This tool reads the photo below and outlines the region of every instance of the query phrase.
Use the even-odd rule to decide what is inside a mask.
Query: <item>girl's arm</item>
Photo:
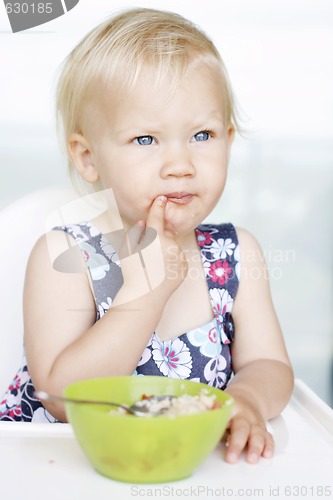
[[[259,456],[272,457],[274,445],[272,437],[266,430],[266,420],[277,416],[288,402],[293,388],[293,373],[286,349],[281,331],[273,306],[269,286],[268,273],[262,252],[258,244],[251,234],[241,229],[237,230],[241,252],[241,271],[240,282],[233,309],[233,317],[235,325],[235,339],[232,346],[232,355],[234,374],[226,390],[235,398],[235,405],[234,414],[230,424],[226,460],[232,463],[237,461],[243,448],[247,448],[246,458],[249,462],[256,463]]]
[[[166,273],[163,283],[144,295],[135,292],[135,287],[140,285],[141,279],[137,280],[133,272],[126,272],[127,267],[124,260],[124,284],[111,307],[100,320],[96,322],[96,313],[94,300],[86,272],[78,273],[61,273],[54,270],[49,256],[48,245],[57,246],[58,254],[68,248],[65,235],[59,231],[53,231],[46,237],[41,238],[33,250],[28,265],[25,285],[24,300],[25,345],[29,370],[35,389],[61,395],[65,386],[77,380],[93,377],[119,375],[132,375],[151,335],[159,321],[168,298],[179,285],[186,275],[186,260],[179,258],[180,279],[171,279]],[[163,224],[165,200],[160,205],[157,199],[153,205],[148,216],[147,225],[157,230],[163,253],[175,256],[175,251],[181,252],[172,239],[164,235]],[[45,407],[59,420],[66,421],[63,404],[45,403]],[[157,257],[157,266],[161,262]],[[165,269],[169,269],[165,262]],[[173,273],[175,269],[173,260]]]

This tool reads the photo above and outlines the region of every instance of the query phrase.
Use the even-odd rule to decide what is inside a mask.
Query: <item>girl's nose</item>
[[[172,176],[176,177],[191,176],[191,177],[195,175],[195,169],[191,155],[187,148],[181,149],[176,149],[168,151],[168,153],[164,155],[163,162],[162,160],[161,176],[165,178],[166,177]]]

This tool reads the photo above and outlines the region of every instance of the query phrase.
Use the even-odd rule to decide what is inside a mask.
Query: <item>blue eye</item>
[[[206,131],[202,131],[194,135],[195,142],[196,141],[207,141],[210,137],[210,136],[209,132]]]
[[[133,141],[140,145],[144,146],[151,145],[153,142],[153,137],[149,135],[145,136],[140,136],[138,137]]]

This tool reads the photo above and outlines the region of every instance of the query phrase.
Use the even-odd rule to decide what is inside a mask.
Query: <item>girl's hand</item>
[[[149,211],[148,216],[146,221],[140,221],[133,227],[128,230],[119,253],[124,281],[124,286],[132,291],[130,293],[131,297],[142,295],[159,287],[165,292],[166,299],[175,291],[184,280],[187,274],[188,268],[188,264],[182,250],[176,242],[173,236],[165,231],[164,223],[167,200],[166,196],[158,196],[154,201]]]
[[[160,256],[163,256],[163,281],[164,287],[169,289],[172,294],[185,279],[188,271],[188,263],[182,250],[175,240],[173,234],[165,232],[165,210],[169,200],[164,196],[158,196],[154,201],[149,211],[145,227],[154,229],[157,233],[157,237],[160,247]],[[154,260],[149,252],[147,262],[148,273],[153,277],[160,271],[155,266]]]
[[[264,420],[254,405],[244,397],[237,395],[232,395],[235,402],[234,414],[231,420],[225,435],[226,441],[226,449],[225,458],[228,463],[236,463],[238,460],[242,451],[246,449],[246,458],[247,462],[254,464],[258,462],[259,457],[272,458],[274,450],[274,443],[272,435],[266,429],[266,425]]]

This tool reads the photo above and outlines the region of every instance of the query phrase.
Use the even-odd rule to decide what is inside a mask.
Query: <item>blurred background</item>
[[[46,24],[12,35],[3,3],[0,4],[0,180],[0,209],[25,194],[45,186],[68,184],[65,159],[58,146],[54,118],[54,89],[60,63],[78,41],[93,27],[112,13],[126,7],[143,6],[175,11],[194,21],[213,39],[220,51],[228,69],[241,112],[244,136],[236,138],[230,165],[229,181],[221,201],[209,218],[211,222],[230,221],[253,232],[262,246],[270,271],[272,293],[296,376],[302,379],[329,404],[333,404],[332,376],[333,328],[333,100],[333,3],[329,0],[232,0],[206,0],[150,0],[128,2],[119,0],[80,0],[79,4],[67,14]]]

